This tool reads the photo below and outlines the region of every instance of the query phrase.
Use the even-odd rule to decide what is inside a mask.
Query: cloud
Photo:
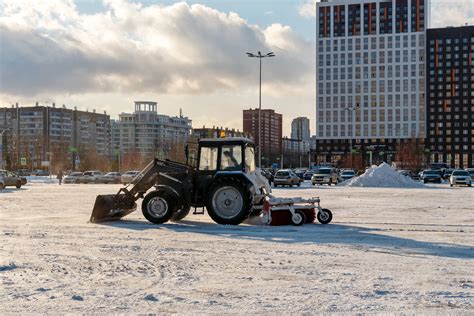
[[[461,26],[467,23],[470,25],[474,25],[474,0],[457,0],[454,4],[452,0],[431,0],[431,27]]]
[[[250,24],[235,13],[224,13],[199,4],[177,3],[169,6],[136,4],[125,0],[104,0],[104,12],[89,14],[80,14],[73,1],[44,1],[32,6],[30,2],[21,0],[5,0],[0,6],[0,94],[22,96],[87,93],[132,92],[147,92],[173,94],[205,94],[220,90],[244,88],[255,85],[258,79],[257,60],[251,60],[244,55],[248,51],[276,52],[277,57],[265,62],[265,83],[271,93],[278,94],[283,85],[286,93],[299,93],[301,85],[313,85],[313,48],[311,43],[304,40],[288,26],[274,24],[265,29]]]
[[[298,13],[302,16],[306,18],[314,18],[316,15],[316,2],[319,2],[319,0],[307,0],[307,2],[299,7],[298,9]]]

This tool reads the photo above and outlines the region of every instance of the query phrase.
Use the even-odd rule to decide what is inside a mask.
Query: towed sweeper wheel
[[[303,211],[295,211],[295,213],[292,217],[291,215],[291,221],[294,226],[299,226],[303,225],[306,221],[306,217]]]
[[[317,217],[318,221],[322,224],[327,224],[331,222],[332,218],[332,212],[328,209],[323,209],[317,213]]]
[[[233,179],[224,179],[218,180],[211,186],[207,199],[206,207],[211,218],[218,224],[231,225],[237,225],[244,221],[249,216],[251,209],[251,198],[249,193],[242,183]]]
[[[155,224],[161,224],[169,221],[175,212],[178,203],[174,197],[166,192],[162,191],[154,191],[147,194],[143,200],[142,205],[142,212],[145,218],[149,221]]]

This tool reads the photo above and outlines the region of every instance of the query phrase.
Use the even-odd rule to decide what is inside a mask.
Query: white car
[[[123,174],[122,173],[121,180],[122,184],[125,184],[132,183],[135,177],[140,174],[140,171],[129,171]]]
[[[454,170],[451,175],[449,180],[451,188],[454,185],[466,185],[470,187],[472,182],[472,180],[468,171],[464,170]]]
[[[77,183],[78,180],[81,176],[82,178],[83,173],[81,172],[72,172],[63,179],[63,182],[66,184],[70,184]]]
[[[100,176],[99,182],[102,183],[108,184],[115,183],[120,183],[121,181],[121,174],[118,172],[109,172],[101,177]]]
[[[339,177],[339,181],[342,182],[353,178],[356,177],[356,172],[353,170],[343,170],[340,175]]]
[[[77,183],[99,183],[100,179],[103,175],[102,172],[96,170],[94,171],[85,171],[82,176],[77,179]]]

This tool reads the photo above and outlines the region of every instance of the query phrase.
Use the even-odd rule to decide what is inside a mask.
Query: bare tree
[[[424,155],[423,144],[420,143],[418,139],[411,139],[404,142],[399,143],[397,146],[396,162],[399,168],[413,171],[417,171],[422,169],[423,165]]]

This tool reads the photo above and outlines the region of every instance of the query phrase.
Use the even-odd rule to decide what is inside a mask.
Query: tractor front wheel
[[[249,216],[252,204],[250,195],[244,185],[238,181],[231,179],[217,180],[211,187],[207,199],[206,207],[211,218],[218,224],[231,225],[238,225]]]
[[[172,221],[179,221],[183,219],[189,214],[191,207],[192,206],[187,205],[183,205],[180,209],[175,212],[171,218]]]
[[[142,203],[142,212],[145,218],[149,221],[155,224],[161,224],[169,221],[175,212],[177,206],[177,202],[175,198],[167,192],[159,191],[153,191],[146,195]]]

